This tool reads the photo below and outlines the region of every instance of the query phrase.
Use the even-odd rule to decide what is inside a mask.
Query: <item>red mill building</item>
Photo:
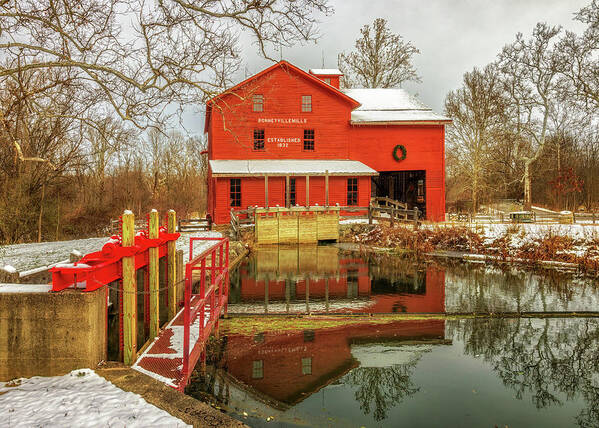
[[[326,205],[355,206],[368,207],[371,196],[385,196],[408,203],[410,209],[416,206],[432,221],[444,221],[445,203],[444,127],[450,120],[434,112],[402,89],[352,89],[341,91],[338,86],[341,74],[338,70],[312,70],[308,73],[285,61],[281,61],[208,101],[205,130],[208,134],[209,170],[208,210],[217,224],[229,222],[231,209],[245,209],[250,206]],[[328,193],[325,184],[328,175]]]

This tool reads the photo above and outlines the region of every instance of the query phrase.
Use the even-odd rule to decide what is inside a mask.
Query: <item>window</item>
[[[301,358],[302,371],[302,375],[311,375],[312,373],[312,358],[310,357],[304,357],[306,358]]]
[[[304,330],[303,333],[304,338],[304,342],[314,342],[315,338],[315,331],[313,330]]]
[[[349,178],[347,181],[347,205],[350,206],[354,206],[358,204],[358,179],[356,178]]]
[[[240,207],[241,205],[241,179],[230,179],[230,206],[233,207]]]
[[[302,100],[301,111],[304,112],[312,112],[312,100],[311,95],[304,95],[303,97],[302,95]]]
[[[304,130],[304,137],[303,144],[304,150],[308,150],[313,151],[315,147],[315,132],[312,128],[311,130]]]
[[[264,110],[264,96],[260,94],[255,94],[257,95],[253,95],[252,99],[253,103],[253,111],[256,112],[263,112]]]
[[[331,83],[331,78],[324,78],[324,82],[330,85]]]
[[[265,133],[264,129],[259,129],[261,130],[254,130],[254,150],[264,150],[265,146],[264,141],[265,143]]]
[[[289,200],[290,206],[295,206],[296,204],[296,178],[290,178]]]
[[[254,360],[252,363],[252,378],[255,379],[262,379],[263,377],[263,360]]]

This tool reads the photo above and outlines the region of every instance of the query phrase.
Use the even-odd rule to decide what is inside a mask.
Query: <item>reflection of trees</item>
[[[344,376],[342,380],[346,384],[355,388],[355,398],[364,414],[369,414],[373,408],[373,417],[378,421],[385,419],[388,411],[390,407],[394,407],[401,403],[404,399],[418,392],[420,388],[416,387],[411,380],[411,376],[418,362],[419,357],[405,364],[394,365],[386,367],[359,367],[354,369]]]
[[[579,396],[585,400],[586,406],[576,418],[578,425],[582,427],[598,426],[599,417],[599,321],[592,319],[492,319],[448,322],[449,332],[463,340],[466,354],[480,356],[487,362],[491,364],[505,385],[514,390],[518,399],[522,399],[526,393],[531,394],[533,402],[538,409],[563,404],[564,400],[571,400]]]
[[[448,312],[456,311],[461,312],[490,312],[513,311],[517,312],[532,311],[547,311],[583,309],[577,302],[589,298],[596,302],[599,298],[599,293],[596,284],[591,280],[578,277],[570,273],[555,271],[536,272],[517,269],[506,265],[502,268],[485,265],[462,264],[449,264],[446,273],[446,305]]]

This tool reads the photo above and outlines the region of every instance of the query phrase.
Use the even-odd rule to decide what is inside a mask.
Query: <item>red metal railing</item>
[[[93,291],[122,278],[122,258],[128,256],[135,256],[135,269],[137,270],[149,264],[149,248],[159,248],[159,257],[164,257],[167,253],[167,242],[176,241],[180,235],[179,233],[167,233],[166,228],[160,227],[158,239],[149,239],[146,231],[138,232],[135,236],[135,245],[128,247],[123,247],[119,236],[113,236],[110,242],[104,245],[101,251],[96,252],[85,255],[80,261],[72,264],[58,265],[50,269],[52,273],[52,291],[60,291],[72,287],[79,288],[83,291]]]
[[[195,366],[200,358],[205,359],[205,346],[208,339],[213,330],[218,328],[218,321],[222,311],[226,314],[229,289],[229,242],[228,238],[191,237],[190,242],[189,261],[186,265],[185,270],[184,330],[182,381],[179,385],[180,390],[184,389]],[[214,243],[194,257],[193,252],[194,242]],[[194,283],[198,292],[194,294]],[[197,328],[197,335],[192,331]]]

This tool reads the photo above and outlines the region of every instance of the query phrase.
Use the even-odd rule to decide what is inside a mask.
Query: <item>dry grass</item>
[[[435,226],[415,230],[410,226],[401,225],[393,227],[381,224],[345,237],[350,241],[378,247],[392,248],[396,250],[407,251],[419,256],[435,251],[455,251],[496,256],[504,260],[517,258],[526,263],[532,264],[542,261],[554,261],[578,264],[583,269],[589,271],[599,271],[599,236],[593,236],[585,240],[575,239],[569,236],[556,233],[550,228],[545,232],[532,236],[527,236],[525,230],[516,225],[508,227],[503,234],[493,239],[485,238],[483,231],[460,226],[439,227]]]

